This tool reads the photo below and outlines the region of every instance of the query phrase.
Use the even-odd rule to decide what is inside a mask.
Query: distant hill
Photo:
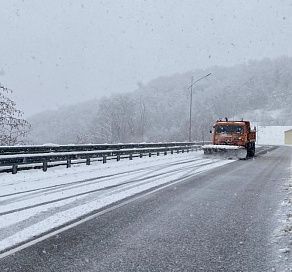
[[[183,141],[188,140],[190,101],[190,87],[192,75],[195,80],[207,74],[212,73],[209,77],[202,79],[193,86],[192,131],[192,140],[210,139],[209,129],[219,117],[242,118],[255,122],[262,126],[272,125],[283,126],[292,126],[292,120],[291,108],[292,102],[292,57],[283,57],[275,59],[264,59],[260,61],[252,60],[247,63],[231,67],[211,67],[205,70],[200,70],[158,78],[144,85],[140,84],[136,90],[130,93],[114,95],[97,100],[80,103],[69,107],[63,107],[58,110],[45,112],[36,115],[29,119],[32,126],[30,141],[37,144],[50,143],[66,144],[73,143],[100,143],[131,142]]]

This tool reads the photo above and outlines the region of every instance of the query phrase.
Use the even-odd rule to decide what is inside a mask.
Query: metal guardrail
[[[177,142],[175,143],[153,143],[125,144],[103,145],[72,145],[34,146],[24,146],[0,147],[0,170],[2,167],[2,171],[9,172],[16,174],[18,170],[32,168],[41,168],[46,172],[48,167],[64,164],[66,164],[67,168],[71,166],[72,161],[81,160],[85,160],[86,164],[90,166],[91,159],[98,158],[106,163],[107,159],[116,159],[117,161],[125,157],[131,159],[135,156],[143,157],[147,155],[151,156],[154,154],[159,155],[163,152],[165,156],[169,151],[172,155],[175,152],[188,152],[192,150],[201,148],[201,143],[187,142]]]
[[[177,146],[202,145],[202,142],[171,142],[167,143],[128,143],[124,144],[120,143],[121,144],[95,144],[73,145],[58,145],[52,144],[44,145],[40,145],[8,146],[0,146],[0,155],[17,154],[23,154],[44,153],[67,152],[87,151],[104,150],[115,150],[137,148],[149,148],[166,147]]]

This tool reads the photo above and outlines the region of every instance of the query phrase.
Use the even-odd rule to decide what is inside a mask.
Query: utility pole
[[[193,98],[192,100],[193,94],[193,88],[192,88],[194,84],[206,77],[207,77],[212,74],[210,73],[202,77],[194,82],[193,81],[193,75],[192,78],[191,85],[187,88],[190,89],[190,115],[189,120],[190,118],[189,123],[189,142],[191,142],[192,130],[192,102]]]

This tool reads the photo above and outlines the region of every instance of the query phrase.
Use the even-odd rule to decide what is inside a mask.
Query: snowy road
[[[281,226],[279,211],[285,195],[282,188],[291,177],[291,148],[281,147],[267,154],[258,156],[254,160],[238,161],[204,159],[200,153],[183,154],[156,158],[139,159],[106,165],[78,166],[68,170],[58,169],[50,170],[50,176],[39,171],[34,174],[21,172],[22,178],[13,175],[10,180],[2,179],[1,215],[3,227],[1,231],[2,238],[1,245],[4,248],[31,237],[37,231],[41,232],[85,214],[118,200],[152,188],[161,188],[131,201],[124,205],[118,205],[112,209],[79,225],[62,232],[4,258],[0,259],[0,271],[289,271],[290,252],[281,251],[285,245],[279,244],[275,230]]]
[[[112,203],[152,188],[189,177],[225,164],[232,162],[227,160],[207,159],[202,156],[202,151],[190,153],[139,159],[139,157],[132,161],[125,160],[118,163],[113,161],[106,164],[96,163],[90,166],[76,165],[69,170],[62,167],[54,168],[45,173],[39,170],[21,172],[16,175],[2,174],[0,180],[0,251],[2,251],[69,222]]]

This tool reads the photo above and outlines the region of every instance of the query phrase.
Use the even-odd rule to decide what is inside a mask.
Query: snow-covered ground
[[[292,126],[258,126],[257,129],[257,144],[266,145],[284,145],[285,141],[285,131],[292,129]]]
[[[38,170],[22,171],[15,175],[9,173],[0,175],[0,251],[16,245],[67,223],[120,200],[158,186],[166,186],[170,183],[179,182],[184,179],[232,162],[232,160],[226,160],[204,157],[202,151],[163,156],[138,158],[133,160],[111,161],[105,164],[95,161],[89,167],[84,164],[74,165],[68,169],[63,166],[52,168],[45,172]]]

